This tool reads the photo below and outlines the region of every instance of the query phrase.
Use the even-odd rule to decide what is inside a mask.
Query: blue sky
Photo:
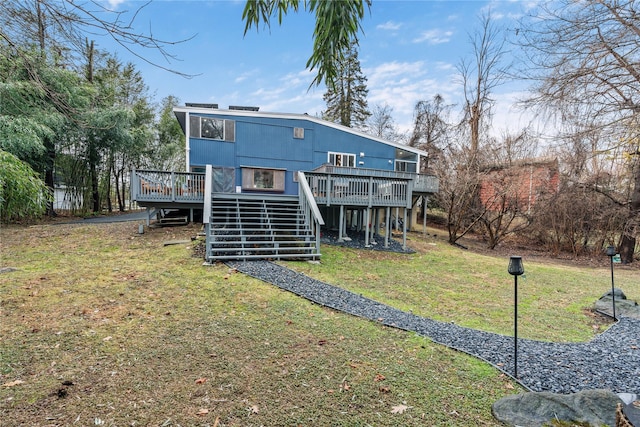
[[[105,39],[97,39],[98,47],[112,51],[116,49],[120,60],[135,63],[156,99],[169,95],[177,96],[181,102],[197,102],[218,103],[221,108],[236,105],[259,106],[261,111],[318,114],[326,108],[322,98],[325,90],[323,86],[308,90],[315,73],[306,70],[305,65],[311,52],[314,20],[312,15],[304,11],[288,14],[280,26],[275,19],[270,28],[252,29],[245,37],[242,13],[245,2],[238,0],[155,0],[141,11],[134,22],[135,30],[152,32],[156,37],[166,40],[192,39],[168,49],[179,58],[168,62],[151,51],[138,51],[142,55],[167,67],[195,76],[188,79],[149,65]],[[411,130],[413,109],[417,101],[432,99],[435,94],[441,94],[448,104],[460,104],[463,98],[456,67],[463,58],[471,59],[472,51],[470,36],[479,26],[479,15],[490,11],[496,25],[512,29],[517,25],[514,21],[534,3],[525,1],[490,1],[375,0],[363,23],[364,34],[360,38],[359,58],[362,70],[367,79],[369,107],[388,104],[393,110],[393,117],[400,130]],[[523,125],[519,113],[511,107],[523,86],[510,84],[495,90],[496,105],[495,132],[516,131]],[[108,0],[114,10],[132,12],[144,4],[138,1]]]

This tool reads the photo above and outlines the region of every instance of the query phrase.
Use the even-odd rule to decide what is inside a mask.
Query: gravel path
[[[566,394],[588,389],[608,389],[615,393],[640,393],[640,319],[622,317],[616,324],[590,342],[582,343],[555,343],[518,339],[518,382],[530,391],[547,391]],[[324,306],[400,329],[415,332],[445,346],[470,354],[491,364],[511,377],[513,370],[514,341],[512,337],[466,328],[450,323],[440,322],[402,311],[332,285],[327,284],[268,261],[228,262],[229,266],[250,276],[272,284]]]

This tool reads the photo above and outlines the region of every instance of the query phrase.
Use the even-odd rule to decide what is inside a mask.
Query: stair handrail
[[[319,209],[305,175],[303,171],[297,171],[299,188],[303,191],[299,191],[299,195],[302,203],[304,203],[305,207],[308,207],[314,218],[316,223],[320,226],[326,225],[325,223]]]
[[[204,194],[203,217],[203,224],[210,224],[211,214],[212,192],[212,188],[213,172],[212,165],[208,164],[205,168],[205,183]]]

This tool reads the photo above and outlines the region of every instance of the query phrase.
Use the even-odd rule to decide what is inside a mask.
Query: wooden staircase
[[[211,202],[211,215],[206,228],[206,260],[211,263],[218,260],[283,259],[320,259],[316,232],[300,204],[298,196],[252,194],[214,193]]]

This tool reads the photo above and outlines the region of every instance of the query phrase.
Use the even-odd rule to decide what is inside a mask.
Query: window
[[[355,154],[328,152],[328,163],[335,166],[344,167],[355,167]]]
[[[409,161],[397,160],[395,162],[395,171],[402,172],[416,173],[417,171],[417,162],[413,161]]]
[[[242,190],[282,192],[285,190],[285,170],[277,169],[254,168],[246,167],[242,167]]]
[[[304,139],[304,128],[298,127],[294,127],[293,134],[294,139]]]
[[[231,142],[235,142],[235,121],[208,117],[192,116],[190,118],[190,137],[219,140]]]
[[[208,118],[201,118],[201,137],[204,138],[222,140],[224,139],[224,122],[223,120]]]

